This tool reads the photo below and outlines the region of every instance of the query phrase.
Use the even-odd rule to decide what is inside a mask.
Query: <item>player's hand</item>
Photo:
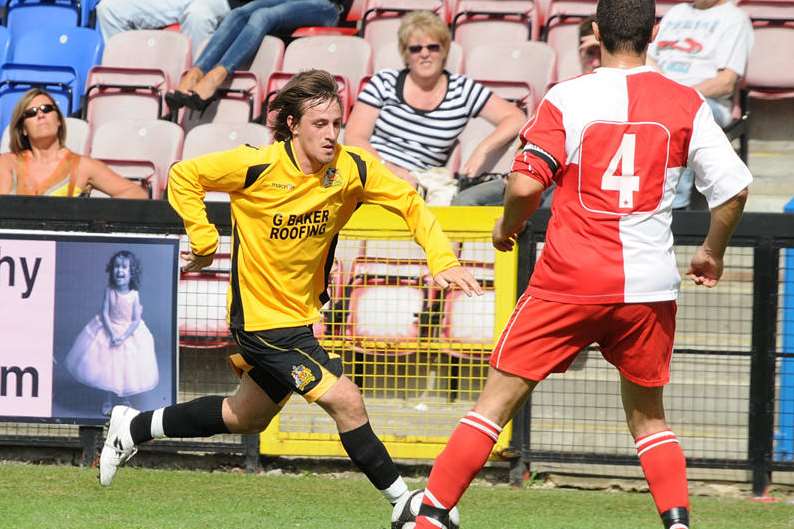
[[[459,174],[467,177],[468,178],[475,178],[480,174],[481,170],[485,163],[487,156],[478,149],[475,150],[463,165],[458,172]]]
[[[508,252],[512,250],[516,242],[517,235],[505,232],[503,225],[503,218],[499,218],[496,222],[492,232],[492,242],[494,247],[499,251]]]
[[[214,257],[214,253],[202,256],[189,252],[180,252],[180,257],[185,263],[181,268],[181,272],[198,272],[212,264]]]
[[[723,273],[723,259],[712,254],[708,249],[701,245],[696,251],[692,259],[686,275],[693,281],[695,285],[700,285],[712,288],[717,284]]]
[[[473,294],[482,295],[483,291],[481,287],[474,277],[467,270],[460,266],[455,266],[436,274],[433,278],[436,285],[443,289],[447,289],[451,284],[461,288],[470,298]]]

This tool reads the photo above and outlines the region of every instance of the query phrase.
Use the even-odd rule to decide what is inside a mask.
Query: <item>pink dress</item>
[[[102,323],[102,318],[99,314],[93,317],[79,334],[66,359],[66,367],[75,379],[85,385],[112,392],[121,397],[129,396],[151,390],[158,385],[159,376],[153,336],[142,319],[135,331],[119,345],[112,345],[110,336]],[[139,295],[137,290],[131,290],[124,294],[108,288],[110,325],[116,337],[122,335],[132,322],[133,310]]]

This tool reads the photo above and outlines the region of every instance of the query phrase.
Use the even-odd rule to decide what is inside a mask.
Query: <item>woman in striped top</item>
[[[345,133],[346,143],[364,148],[381,158],[394,173],[415,184],[415,179],[409,172],[444,166],[447,162],[456,140],[470,118],[480,115],[497,127],[477,147],[463,164],[459,172],[468,177],[477,176],[489,153],[503,146],[515,138],[525,120],[524,114],[515,106],[495,94],[482,85],[464,76],[450,73],[444,69],[452,37],[447,27],[436,15],[428,11],[415,11],[404,16],[398,32],[398,47],[407,67],[402,70],[383,70],[375,74],[360,94],[348,122]]]

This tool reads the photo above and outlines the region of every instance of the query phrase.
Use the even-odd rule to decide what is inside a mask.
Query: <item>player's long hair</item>
[[[279,92],[270,104],[269,109],[269,125],[276,141],[285,141],[293,136],[287,119],[290,115],[297,124],[306,110],[315,106],[332,100],[337,102],[341,107],[337,83],[333,76],[324,70],[313,69],[296,74]]]
[[[111,289],[115,287],[115,282],[113,276],[113,269],[114,263],[117,258],[123,258],[128,260],[130,264],[130,277],[129,288],[133,290],[139,290],[142,273],[142,266],[139,260],[135,254],[127,250],[123,250],[117,252],[111,257],[106,266],[106,272],[108,275],[108,285]]]
[[[602,42],[609,53],[624,52],[640,54],[644,52],[651,40],[655,19],[655,0],[599,0],[596,12],[596,18]]]

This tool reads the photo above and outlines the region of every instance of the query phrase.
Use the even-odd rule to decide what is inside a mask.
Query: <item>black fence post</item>
[[[245,449],[245,468],[247,473],[254,473],[260,470],[261,467],[260,462],[260,434],[242,434],[242,439]]]
[[[512,457],[510,467],[510,484],[514,486],[520,486],[527,477],[529,472],[530,458],[530,442],[532,394],[519,409],[513,418],[513,426],[510,444],[510,450]],[[526,228],[520,235],[517,242],[518,260],[517,286],[516,299],[520,298],[526,288],[533,269],[536,257],[536,242],[532,224],[528,223]]]
[[[749,419],[748,426],[748,457],[752,470],[753,496],[764,496],[771,479],[771,466],[773,449],[776,364],[776,339],[778,291],[779,249],[774,247],[770,239],[762,239],[754,249],[753,280],[752,350],[751,356]]]
[[[103,426],[79,426],[78,430],[78,434],[80,442],[81,452],[80,467],[94,467],[98,457],[98,448],[102,440]]]

